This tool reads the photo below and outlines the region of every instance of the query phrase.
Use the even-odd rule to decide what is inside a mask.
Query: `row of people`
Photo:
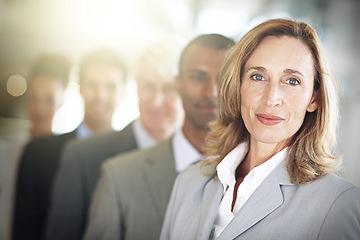
[[[54,141],[61,136],[41,139],[32,148],[40,164],[22,168],[24,173],[23,188],[37,185],[22,192],[28,192],[29,199],[16,196],[16,205],[33,202],[34,206],[15,207],[13,239],[150,239],[256,239],[260,238],[281,239],[360,239],[360,189],[333,174],[339,162],[332,152],[336,139],[337,109],[336,85],[327,68],[319,40],[314,30],[306,23],[283,19],[273,19],[260,24],[251,30],[236,44],[230,39],[218,34],[201,35],[187,44],[180,55],[178,76],[167,81],[160,81],[162,74],[149,81],[150,73],[138,75],[140,117],[120,132],[112,132],[68,143],[64,148]],[[147,113],[142,107],[142,86],[145,91],[162,92],[161,99],[173,105]],[[173,115],[172,130],[160,119],[171,109],[176,113],[176,98],[181,99],[184,115],[184,119],[180,128],[173,122],[179,119],[179,115]],[[150,65],[142,64],[152,71],[156,69],[150,57]],[[22,224],[16,225],[16,219],[22,219]],[[61,155],[61,159],[56,159],[54,154]]]
[[[80,91],[84,97],[85,107],[85,115],[83,124],[71,133],[37,139],[28,144],[25,150],[19,166],[13,226],[13,239],[21,239],[33,236],[38,239],[44,237],[45,226],[48,221],[48,239],[79,239],[84,230],[87,212],[92,194],[99,174],[99,167],[101,162],[114,155],[136,149],[149,147],[167,139],[178,130],[183,121],[183,110],[180,95],[175,88],[175,82],[174,78],[179,57],[178,50],[174,44],[168,44],[160,43],[145,50],[138,63],[136,77],[139,96],[139,107],[140,117],[120,132],[112,132],[80,141],[74,141],[63,149],[67,142],[77,137],[77,133],[80,128],[85,128],[84,133],[91,132],[88,122],[93,123],[98,120],[98,126],[110,126],[110,121],[104,121],[100,122],[101,118],[110,120],[110,115],[99,111],[101,107],[106,109],[105,102],[100,98],[89,98],[90,94],[85,95],[82,89],[88,86],[93,88],[94,92],[103,86],[113,91],[117,83],[121,82],[123,78],[110,78],[114,76],[122,76],[124,69],[114,68],[114,54],[98,52],[84,58],[80,68]],[[200,90],[201,84],[208,84],[209,77],[214,85],[222,63],[214,53],[214,63],[205,63],[206,59],[192,63],[193,57],[185,61],[187,70],[186,77],[198,82],[198,92],[191,85],[183,92],[192,91],[187,98],[189,102],[184,106],[189,106],[194,115],[199,111],[197,104],[204,105],[202,110],[197,114],[210,114],[210,116],[191,116],[196,121],[202,121],[205,117],[206,123],[200,123],[203,127],[216,116],[216,93],[213,86],[206,90]],[[220,35],[215,34],[201,37],[195,41],[214,49],[218,48],[222,51],[230,47],[233,41]],[[196,139],[196,146],[199,150],[205,135],[202,133],[198,144],[198,135],[188,130]],[[51,193],[54,184],[53,201],[50,205]],[[192,98],[200,98],[199,102],[192,103]],[[178,169],[184,169],[187,164],[181,164]],[[212,112],[206,113],[206,108],[212,108]],[[98,108],[96,113],[96,103]],[[183,54],[182,58],[187,56]]]

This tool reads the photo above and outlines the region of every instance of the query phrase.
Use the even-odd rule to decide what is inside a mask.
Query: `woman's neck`
[[[252,138],[250,138],[250,143],[249,152],[247,155],[245,160],[249,161],[250,169],[250,171],[255,167],[260,165],[268,160],[279,152],[283,149],[288,146],[289,140],[274,144],[270,144],[257,141]]]

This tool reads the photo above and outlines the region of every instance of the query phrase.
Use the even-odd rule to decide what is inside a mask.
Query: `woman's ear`
[[[307,108],[307,111],[310,112],[314,112],[318,107],[319,100],[320,94],[319,90],[315,90],[313,93],[313,95],[309,104]]]

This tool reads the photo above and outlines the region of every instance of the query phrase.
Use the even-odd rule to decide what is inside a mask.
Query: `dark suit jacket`
[[[71,139],[75,138],[75,131],[61,135],[52,136],[36,139],[27,144],[19,163],[15,193],[15,200],[12,233],[12,240],[37,239],[43,239],[44,228],[47,215],[50,197],[50,190],[55,173],[60,157],[61,151],[65,143]]]
[[[66,146],[54,184],[52,199],[47,229],[46,239],[55,240],[80,240],[86,225],[87,214],[91,199],[97,180],[99,176],[100,166],[103,161],[115,155],[129,151],[138,148],[134,137],[132,123],[119,132],[113,132],[92,137],[87,139],[75,141]]]

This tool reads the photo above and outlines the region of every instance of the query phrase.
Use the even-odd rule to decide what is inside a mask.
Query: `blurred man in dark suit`
[[[42,136],[53,135],[52,128],[52,121],[57,110],[61,107],[64,100],[64,94],[69,78],[69,74],[71,66],[71,62],[67,57],[60,54],[43,54],[36,59],[32,65],[28,79],[28,88],[26,93],[25,108],[27,117],[30,122],[30,139],[34,139]]]
[[[85,56],[80,65],[80,74],[79,79],[80,92],[84,101],[84,121],[72,132],[56,136],[52,136],[36,139],[32,141],[26,146],[19,164],[15,194],[15,201],[12,231],[12,237],[14,240],[33,239],[43,239],[45,221],[47,217],[51,188],[55,172],[57,168],[63,146],[68,141],[75,138],[84,138],[94,134],[112,130],[112,117],[125,84],[126,76],[126,68],[124,62],[114,51],[107,49],[101,49],[92,52]]]

